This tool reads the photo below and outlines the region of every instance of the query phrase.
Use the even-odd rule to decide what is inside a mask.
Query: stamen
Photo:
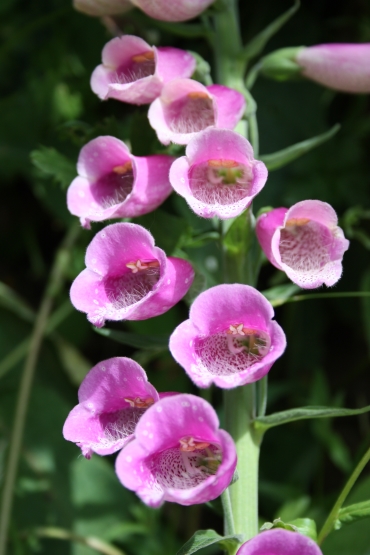
[[[228,335],[229,334],[238,335],[245,335],[245,333],[243,329],[243,324],[235,324],[229,326],[229,330],[227,330]]]
[[[132,168],[132,163],[133,162],[129,161],[122,165],[115,166],[112,171],[117,174],[120,175],[122,175],[132,171],[133,167]]]
[[[210,159],[212,160],[208,160],[208,166],[216,168],[222,167],[225,168],[231,168],[239,166],[239,163],[233,160],[223,159]]]
[[[180,451],[185,452],[192,452],[192,451],[204,449],[209,447],[210,443],[206,442],[196,441],[193,437],[189,436],[185,436],[179,440],[180,446]]]
[[[150,51],[148,51],[138,55],[136,55],[131,58],[133,62],[139,63],[143,63],[145,62],[154,60],[154,53],[151,49]]]
[[[310,219],[308,218],[291,218],[286,222],[285,227],[294,226],[301,226],[305,225],[310,222]]]
[[[187,94],[187,97],[193,99],[197,99],[210,98],[209,94],[205,92],[201,91],[192,91]]]
[[[235,324],[228,327],[230,328],[226,331],[227,335],[227,343],[229,351],[233,354],[238,354],[244,351],[249,354],[258,357],[263,357],[268,353],[270,346],[270,337],[266,332],[259,330],[244,327],[243,324]]]
[[[149,268],[154,268],[159,267],[159,263],[157,260],[149,261],[145,261],[137,260],[136,262],[134,261],[130,262],[126,264],[126,267],[132,270],[132,273],[136,273],[140,271],[146,270]]]
[[[154,399],[149,396],[144,398],[138,397],[133,398],[127,397],[129,398],[124,398],[125,401],[130,404],[130,407],[135,408],[143,408],[145,409],[149,407],[154,404]]]

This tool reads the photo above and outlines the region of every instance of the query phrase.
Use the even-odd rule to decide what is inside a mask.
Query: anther
[[[206,442],[199,441],[190,436],[186,436],[179,440],[180,446],[180,451],[185,452],[192,452],[196,450],[200,450],[205,449],[209,447],[210,443]]]
[[[149,268],[155,268],[159,267],[159,263],[157,260],[147,261],[137,260],[136,262],[134,261],[130,262],[126,264],[126,267],[132,270],[132,273],[137,273],[140,271],[146,270]]]
[[[192,91],[187,94],[187,97],[193,99],[201,99],[205,98],[209,99],[210,98],[208,94],[208,93],[201,91]]]
[[[148,51],[143,53],[142,54],[136,55],[131,58],[133,62],[140,63],[142,63],[155,60],[154,59],[154,52],[152,51]]]
[[[285,227],[294,226],[301,226],[305,225],[310,222],[310,219],[308,218],[291,218],[286,222]]]
[[[117,174],[120,175],[122,175],[132,171],[132,163],[133,162],[129,161],[122,165],[115,166],[112,171]]]
[[[131,408],[147,408],[154,404],[154,400],[151,396],[144,398],[138,397],[132,398],[128,397],[123,399],[129,404]]]

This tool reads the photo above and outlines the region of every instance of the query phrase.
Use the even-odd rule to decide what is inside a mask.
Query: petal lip
[[[177,22],[184,21],[195,18],[206,9],[210,5],[215,1],[213,0],[198,0],[190,3],[183,0],[169,3],[167,0],[132,0],[132,3],[143,11],[152,18],[164,21]]]
[[[242,545],[237,552],[237,555],[261,555],[265,553],[272,553],[275,555],[322,555],[322,552],[316,542],[310,538],[298,532],[294,532],[279,528],[268,530],[260,533]]]

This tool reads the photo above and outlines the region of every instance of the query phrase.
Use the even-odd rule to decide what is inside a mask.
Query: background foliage
[[[65,189],[74,176],[76,159],[81,146],[96,135],[111,134],[131,143],[133,154],[142,155],[162,150],[146,120],[146,107],[139,108],[111,101],[101,103],[90,90],[89,81],[92,70],[100,62],[101,48],[112,35],[102,22],[74,12],[68,1],[30,2],[23,0],[2,0],[0,7],[1,26],[0,69],[0,183],[2,198],[0,206],[0,390],[0,481],[27,342],[55,251],[72,219],[66,208]],[[75,446],[63,440],[61,430],[67,414],[77,402],[76,389],[88,369],[99,361],[113,356],[132,356],[143,365],[156,389],[197,392],[165,348],[151,348],[148,342],[126,345],[94,332],[84,316],[71,308],[68,297],[69,283],[82,268],[85,248],[100,225],[94,224],[92,232],[81,230],[63,290],[58,296],[54,310],[54,328],[43,344],[29,409],[12,522],[12,554],[21,555],[32,553],[87,555],[97,552],[79,541],[68,542],[42,538],[42,528],[60,527],[81,537],[93,535],[131,554],[174,554],[196,529],[211,527],[222,533],[222,524],[217,507],[183,507],[167,504],[161,512],[148,509],[119,485],[113,470],[113,457],[84,460]],[[267,185],[256,200],[255,207],[289,205],[309,197],[332,203],[352,244],[344,259],[344,275],[334,291],[370,290],[370,197],[369,192],[370,96],[338,94],[305,81],[277,83],[259,78],[253,90],[258,107],[262,154],[267,154],[321,133],[339,121],[342,129],[332,140],[282,169],[271,172]],[[319,299],[287,304],[277,309],[277,319],[287,333],[288,349],[270,372],[269,412],[310,404],[357,408],[370,404],[370,301],[355,299]],[[264,440],[261,458],[260,509],[262,522],[278,517],[286,521],[305,515],[323,521],[341,486],[370,441],[370,417],[365,414],[355,417],[332,420],[303,421],[270,430]],[[269,43],[266,52],[282,47],[330,42],[370,42],[370,4],[364,0],[343,1],[327,0],[306,0],[296,15]],[[177,253],[192,258],[198,271],[195,292],[217,281],[219,251],[212,239],[213,223],[195,217],[175,194],[156,213],[134,220],[148,228],[168,254]],[[182,40],[134,11],[120,20],[122,31],[140,35],[151,44],[171,45],[197,51],[212,64],[211,52],[203,39]],[[368,555],[370,551],[369,518],[333,533],[323,545],[324,555]],[[286,0],[266,0],[262,2],[240,2],[243,35],[246,42],[290,5]],[[120,331],[168,336],[179,322],[187,317],[187,305],[183,301],[163,316],[142,322],[128,322],[108,326]],[[266,263],[258,285],[261,290],[286,282],[286,277]],[[370,498],[370,476],[366,471],[347,504]],[[209,392],[216,407],[222,399],[219,390]]]

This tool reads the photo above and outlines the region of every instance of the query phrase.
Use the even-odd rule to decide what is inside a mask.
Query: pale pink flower
[[[242,117],[244,113],[246,105],[243,95],[237,91],[222,85],[215,85],[205,86],[195,80],[187,79],[174,79],[163,87],[161,94],[150,106],[148,114],[149,122],[156,132],[159,140],[166,145],[172,142],[180,144],[188,144],[190,140],[200,132],[209,127],[233,129]]]
[[[176,304],[187,292],[194,278],[194,271],[189,262],[179,258],[167,257],[162,249],[155,246],[153,236],[141,226],[130,223],[117,223],[106,227],[95,236],[87,248],[85,260],[86,267],[73,282],[70,293],[72,303],[76,309],[86,313],[89,321],[99,327],[103,326],[106,320],[142,320],[162,314]]]
[[[239,284],[223,284],[211,288],[199,295],[192,304],[188,320],[179,325],[171,335],[169,347],[174,358],[184,369],[197,386],[204,388],[213,384],[226,389],[254,382],[266,375],[275,361],[282,355],[286,346],[285,334],[280,326],[273,320],[274,312],[272,306],[263,295],[251,286]]]
[[[197,16],[205,10],[209,6],[216,0],[136,0],[132,0],[132,3],[138,7],[152,18],[164,21],[183,21],[191,19]]]
[[[102,52],[102,64],[95,69],[91,78],[91,88],[102,100],[113,98],[125,102],[135,104],[148,104],[160,95],[164,84],[178,77],[190,77],[195,69],[196,61],[190,53],[176,48],[168,47],[152,47],[141,38],[129,35],[112,39],[106,44]]]
[[[148,382],[146,373],[138,363],[131,359],[123,357],[115,357],[101,362],[92,368],[81,383],[78,393],[79,404],[73,408],[66,420],[63,430],[64,438],[77,444],[86,458],[90,458],[93,451],[104,456],[115,452],[122,448],[133,436],[137,423],[146,410],[160,398],[155,388]]]
[[[79,217],[83,226],[90,229],[90,221],[102,221],[113,218],[136,217],[153,211],[169,196],[172,191],[168,176],[170,166],[174,159],[167,155],[155,155],[140,157],[131,155],[126,145],[117,138],[109,136],[101,136],[87,143],[82,149],[79,155],[77,167],[78,175],[71,184],[67,193],[67,205],[70,212]]]
[[[256,233],[262,248],[270,262],[279,269],[285,272],[292,281],[303,288],[310,289],[319,287],[323,284],[330,286],[334,285],[340,278],[342,273],[342,256],[349,246],[349,241],[345,238],[342,230],[338,225],[338,218],[333,208],[327,203],[317,200],[305,200],[293,205],[289,210],[285,208],[279,208],[263,214],[258,218],[256,226]]]
[[[123,449],[116,459],[116,470],[118,477],[124,486],[133,491],[149,506],[158,507],[165,501],[170,501],[185,505],[189,505],[211,501],[220,495],[231,482],[236,466],[237,460],[235,446],[232,439],[228,433],[219,429],[219,422],[213,407],[204,400],[193,395],[180,394],[161,400],[147,410],[136,427],[134,440]]]
[[[197,134],[189,143],[186,149],[186,156],[177,159],[172,165],[170,171],[170,181],[175,191],[185,198],[190,207],[200,216],[207,218],[216,216],[222,219],[235,217],[248,207],[254,197],[262,190],[267,178],[267,169],[263,163],[254,159],[252,146],[244,137],[230,130],[211,128]]]
[[[294,532],[279,528],[264,531],[242,545],[236,555],[322,555],[322,552],[316,543],[312,539],[297,532]]]
[[[303,68],[302,75],[327,87],[341,91],[353,93],[370,93],[370,43],[360,44],[346,44],[324,44],[300,49],[296,57],[296,62]]]

